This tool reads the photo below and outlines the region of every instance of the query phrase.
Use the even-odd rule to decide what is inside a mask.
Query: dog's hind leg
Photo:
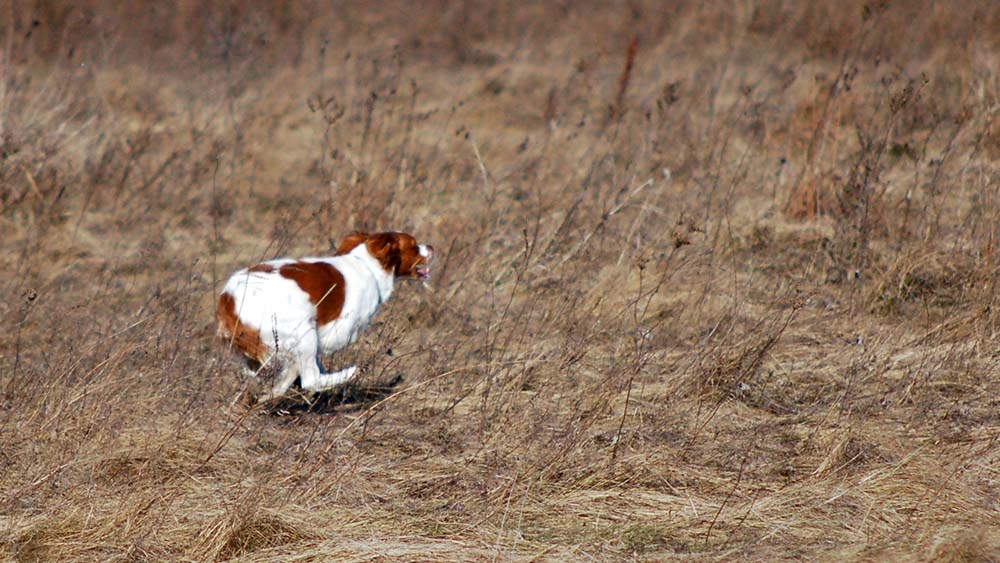
[[[241,374],[244,379],[256,379],[263,367],[261,363],[249,358],[245,358],[245,365],[241,369]]]
[[[280,370],[276,375],[271,385],[271,389],[258,397],[258,402],[268,401],[279,398],[285,394],[299,375],[298,363],[290,359],[285,361]]]
[[[301,376],[301,385],[304,390],[318,392],[328,390],[344,384],[351,380],[354,376],[357,370],[357,366],[350,366],[335,372],[325,373],[316,371],[311,377]]]
[[[303,323],[282,323],[280,319],[276,319],[274,327],[276,355],[281,355],[281,368],[272,381],[270,391],[262,395],[259,400],[266,401],[279,398],[285,394],[299,377],[302,381],[308,380],[317,369],[315,360],[319,343],[314,323],[310,326]],[[282,352],[277,352],[279,343],[284,344]]]

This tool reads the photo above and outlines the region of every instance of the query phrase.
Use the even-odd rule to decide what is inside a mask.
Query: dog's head
[[[433,247],[429,245],[419,244],[413,236],[406,233],[394,232],[371,233],[355,232],[346,236],[337,247],[337,254],[348,254],[363,245],[370,255],[378,261],[386,272],[396,277],[426,280],[430,279],[429,265],[434,253]]]

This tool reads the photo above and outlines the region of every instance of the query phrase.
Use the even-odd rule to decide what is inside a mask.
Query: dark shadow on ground
[[[363,410],[392,394],[403,380],[402,374],[398,374],[386,381],[349,383],[336,390],[319,393],[306,393],[297,388],[292,389],[282,398],[260,405],[269,415],[283,416],[309,414],[327,414],[355,412]]]

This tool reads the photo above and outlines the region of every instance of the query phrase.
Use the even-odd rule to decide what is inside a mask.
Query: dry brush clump
[[[997,305],[997,103],[995,6],[971,1],[947,10],[933,3],[767,1],[744,5],[646,2],[524,6],[501,0],[415,8],[399,4],[184,2],[170,6],[93,2],[0,7],[4,65],[0,95],[0,223],[4,236],[0,292],[0,483],[0,555],[10,560],[413,560],[991,560],[996,558]],[[403,283],[358,344],[328,361],[331,369],[355,362],[363,375],[340,392],[248,408],[237,364],[213,335],[212,300],[228,272],[264,258],[331,253],[341,235],[353,229],[407,229],[439,250],[431,289]]]

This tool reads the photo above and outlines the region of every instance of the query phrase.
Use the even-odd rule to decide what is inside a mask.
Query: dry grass
[[[123,3],[94,1],[0,5],[3,69],[0,78],[0,318],[0,559],[16,561],[675,561],[1000,561],[998,367],[997,243],[1000,233],[1000,7],[988,2],[828,2],[515,4],[504,0],[429,5],[342,3]],[[339,394],[294,398],[269,411],[241,407],[238,367],[214,338],[210,304],[228,272],[265,257],[328,253],[339,236],[354,228],[408,229],[440,250],[433,291],[403,285],[357,346],[329,362],[362,366],[363,381]]]

